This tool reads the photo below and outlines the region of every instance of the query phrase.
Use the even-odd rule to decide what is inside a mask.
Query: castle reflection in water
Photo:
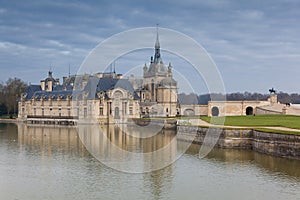
[[[97,147],[104,148],[109,144],[104,143],[107,142],[127,151],[146,153],[156,151],[169,145],[174,138],[176,141],[176,130],[162,130],[151,137],[141,138],[137,135],[146,134],[147,129],[136,129],[129,127],[125,127],[127,131],[131,131],[130,135],[124,131],[124,126],[121,128],[115,125],[106,125],[97,127],[89,125],[77,127],[63,126],[58,126],[44,125],[46,126],[36,125],[18,124],[18,139],[21,144],[38,144],[42,147],[49,146],[49,151],[58,147],[81,148],[85,145],[81,142],[88,143],[94,147],[99,146]],[[81,137],[77,136],[82,136],[83,141],[79,141]]]
[[[59,155],[75,157],[85,157],[90,156],[91,152],[96,157],[100,155],[113,158],[120,163],[126,163],[130,167],[135,167],[140,169],[141,165],[145,170],[149,169],[149,159],[151,162],[151,157],[147,157],[148,153],[154,152],[161,149],[160,153],[152,155],[157,157],[152,157],[153,162],[158,161],[161,163],[173,161],[182,153],[197,155],[201,146],[194,144],[190,144],[179,139],[181,134],[173,130],[165,130],[161,131],[154,136],[146,138],[135,137],[143,130],[142,134],[146,134],[147,129],[137,129],[135,135],[127,134],[126,131],[133,130],[129,126],[125,132],[123,127],[111,126],[103,126],[99,129],[92,126],[83,126],[79,128],[63,126],[45,126],[37,125],[17,124],[17,139],[19,148],[23,149],[26,154],[39,154],[42,159],[46,157],[51,157]],[[230,163],[239,163],[243,165],[246,163],[256,163],[255,165],[263,168],[272,173],[283,172],[291,176],[300,177],[299,166],[300,163],[296,160],[292,160],[270,156],[247,150],[221,149],[216,148],[205,158],[230,165]],[[137,156],[134,160],[129,156],[130,152],[137,153],[132,155]],[[132,162],[141,162],[136,164],[138,166],[132,166]],[[107,162],[104,157],[101,157],[101,161]],[[120,149],[124,150],[120,155]],[[86,145],[89,148],[87,152]],[[8,131],[14,132],[12,129]],[[122,166],[116,169],[121,169]],[[12,128],[13,126],[7,126]]]
[[[51,156],[53,152],[66,151],[82,155],[91,154],[103,163],[109,165],[117,163],[117,169],[120,170],[136,172],[150,171],[162,168],[172,163],[180,156],[180,152],[184,153],[189,143],[177,141],[176,135],[176,131],[172,130],[162,130],[158,131],[155,129],[144,127],[130,127],[123,125],[122,127],[110,125],[103,126],[95,125],[84,125],[77,127],[55,126],[46,126],[34,125],[18,124],[18,140],[20,145],[32,150],[38,150],[42,156]]]

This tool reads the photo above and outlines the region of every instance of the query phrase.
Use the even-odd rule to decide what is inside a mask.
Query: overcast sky
[[[212,0],[190,0],[144,1],[138,0],[108,1],[42,1],[1,1],[0,5],[0,81],[4,82],[10,77],[18,77],[27,82],[36,83],[47,76],[47,71],[52,68],[54,76],[61,77],[68,74],[68,69],[70,64],[72,74],[76,73],[84,59],[92,49],[105,39],[120,32],[139,27],[153,27],[158,23],[160,27],[167,28],[179,31],[191,37],[204,47],[216,64],[224,80],[225,88],[227,92],[245,91],[266,93],[270,87],[286,92],[300,92],[300,0],[254,0],[250,1]],[[148,62],[151,55],[148,55],[143,63]]]

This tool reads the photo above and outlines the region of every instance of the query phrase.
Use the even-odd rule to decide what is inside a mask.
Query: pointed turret
[[[155,45],[155,52],[154,59],[154,63],[158,63],[162,62],[162,60],[160,54],[160,45],[159,41],[158,26],[157,29],[157,33]]]
[[[158,27],[157,29],[157,34],[156,38],[155,49],[160,49],[159,37],[158,32]]]
[[[160,50],[160,44],[159,39],[158,26],[156,30],[157,31],[156,35],[155,48],[155,52],[154,56],[151,56],[151,60],[150,64],[148,68],[144,68],[144,77],[148,77],[161,76],[161,77],[166,76],[164,77],[168,76],[168,71],[167,67],[164,64],[161,57]]]

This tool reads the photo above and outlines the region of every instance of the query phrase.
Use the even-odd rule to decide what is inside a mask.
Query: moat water
[[[246,199],[285,199],[300,199],[300,161],[270,156],[247,150],[214,149],[209,155],[202,159],[198,158],[199,146],[193,143],[177,161],[161,169],[146,173],[125,173],[112,168],[95,159],[84,146],[75,128],[62,127],[7,124],[1,123],[0,128],[0,199],[10,200],[24,199],[33,200],[37,199],[74,200],[81,199],[165,199]],[[112,130],[109,137],[114,143],[129,151],[140,152],[148,152],[169,142],[176,137],[176,132],[165,132],[156,136],[155,145],[152,140],[131,139],[114,127],[107,130]],[[174,148],[180,148],[183,142],[178,142]],[[123,165],[117,160],[115,164]]]

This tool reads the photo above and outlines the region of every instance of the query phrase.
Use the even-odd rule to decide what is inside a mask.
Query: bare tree
[[[27,84],[22,81],[21,79],[17,78],[9,78],[6,83],[6,84],[3,88],[1,98],[2,98],[7,109],[7,113],[8,115],[17,113],[18,104],[17,102],[22,92],[26,89],[27,85]]]

